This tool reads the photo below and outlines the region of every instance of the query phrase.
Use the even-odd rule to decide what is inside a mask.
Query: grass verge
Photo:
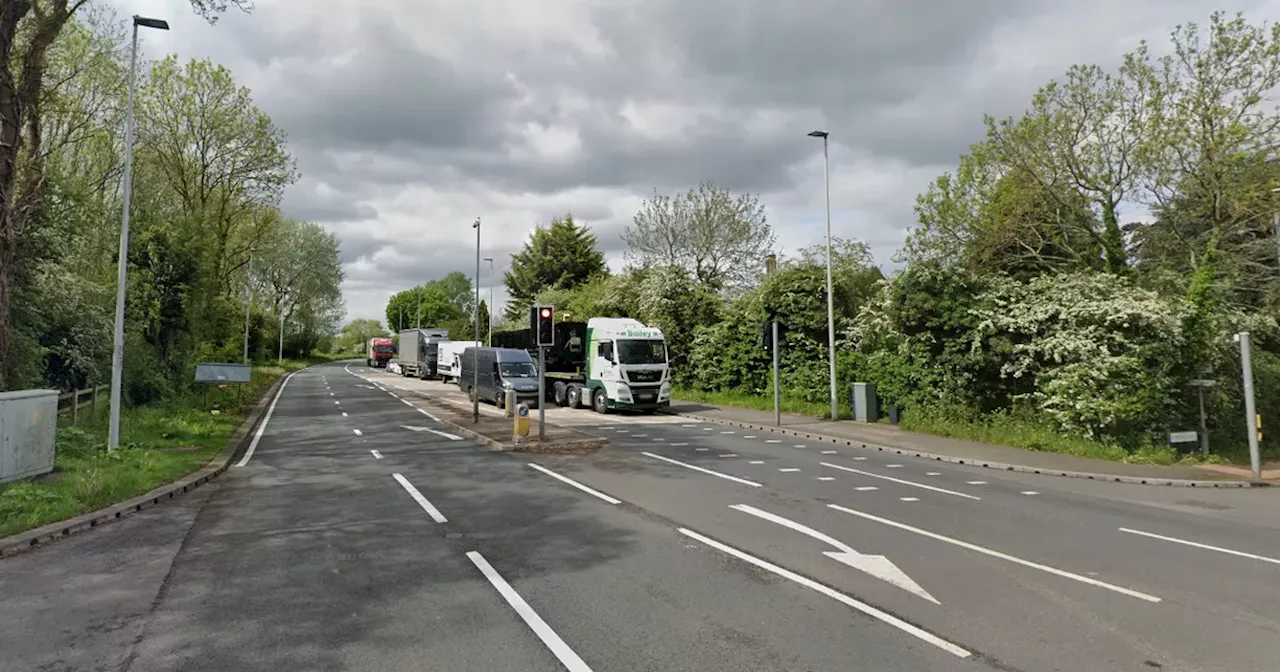
[[[772,396],[757,395],[736,391],[723,391],[707,392],[678,387],[672,389],[672,398],[689,402],[728,406],[773,412],[774,407]],[[830,417],[830,403],[818,403],[789,399],[784,395],[780,402],[782,412],[804,415],[824,419]],[[840,419],[852,419],[851,411],[843,400],[838,400]]]
[[[250,384],[242,391],[237,404],[235,392],[214,389],[207,398],[203,392],[194,391],[164,402],[125,410],[121,414],[121,448],[109,454],[105,449],[108,430],[107,403],[99,403],[96,414],[81,414],[79,426],[60,426],[55,441],[55,470],[47,475],[0,486],[0,536],[6,536],[79,515],[123,501],[180,478],[204,466],[225,446],[253,398],[289,371],[306,367],[310,362],[286,361],[283,366],[255,366]]]

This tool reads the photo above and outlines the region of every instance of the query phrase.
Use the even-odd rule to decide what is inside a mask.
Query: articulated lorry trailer
[[[424,380],[438,376],[438,351],[440,342],[449,342],[447,329],[437,328],[403,330],[399,334],[399,338],[397,358],[404,376],[413,376]]]
[[[586,322],[560,322],[553,326],[555,345],[547,348],[545,370],[548,398],[560,406],[592,408],[601,414],[616,410],[632,410],[649,413],[668,406],[670,401],[670,377],[666,345],[661,331],[630,318],[591,318]],[[538,355],[534,335],[527,329],[493,333],[494,347],[520,348],[528,351],[536,363]]]
[[[367,344],[367,365],[371,367],[380,368],[386,368],[388,361],[395,355],[395,343],[393,338],[387,337],[373,337]]]

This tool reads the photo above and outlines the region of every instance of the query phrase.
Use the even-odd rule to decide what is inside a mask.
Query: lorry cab
[[[586,333],[586,379],[587,395],[580,401],[603,413],[611,409],[636,410],[651,412],[670,405],[670,381],[667,350],[662,331],[628,318],[592,318],[588,321]]]
[[[526,351],[514,348],[468,347],[461,353],[458,386],[470,397],[492,402],[500,408],[504,405],[507,390],[514,390],[517,395],[517,403],[524,403],[532,408],[538,405],[538,379],[535,365]]]

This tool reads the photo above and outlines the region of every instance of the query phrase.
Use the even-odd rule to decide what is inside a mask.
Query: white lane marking
[[[758,438],[754,435],[745,435],[741,438],[748,439],[753,439]]]
[[[871,491],[875,491],[879,488],[875,486],[861,486],[859,487],[854,487],[855,491],[864,492]]]
[[[830,508],[930,538],[993,557],[1062,577],[1114,591],[1118,593],[1155,603],[1162,602],[1161,598],[1063,570],[1030,561],[1014,556],[902,523],[834,504],[828,504]]]
[[[331,392],[329,392],[330,396],[336,396],[335,393]]]
[[[392,397],[397,399],[401,399],[402,398],[394,393],[389,393]]]
[[[806,446],[806,444],[796,444],[792,447],[799,448],[805,448]]]
[[[272,416],[277,403],[286,385],[296,372],[293,372],[286,376],[268,408],[266,413],[258,427],[250,444],[241,460],[234,466],[239,467],[245,466],[253,455],[257,447]]]
[[[630,433],[630,430],[620,429],[619,429],[615,431],[622,434],[626,434]]]
[[[444,523],[448,521],[437,508],[433,505],[404,477],[399,473],[393,473],[393,476],[419,505],[421,506],[436,523]]]
[[[817,477],[817,480],[822,481],[831,481],[835,480],[834,477]]]
[[[616,505],[622,502],[567,477],[561,475],[534,463],[528,463],[528,466],[580,490],[607,502]]]
[[[900,501],[907,502],[916,502],[921,501],[917,498],[913,497],[902,497],[901,496]]]
[[[1210,545],[1141,531],[1128,528],[1118,528],[1120,532],[1148,537],[1170,542],[1222,553],[1256,560],[1274,564],[1280,564],[1280,559]]]
[[[730,453],[726,454],[722,454],[717,457],[724,458],[729,458],[738,457],[738,455],[734,453]]]
[[[750,461],[749,464],[756,465],[764,464],[764,461],[760,460],[753,460],[755,461]]]
[[[591,668],[580,658],[496,571],[480,553],[471,550],[466,555],[507,602],[559,660],[569,672],[591,672]]]
[[[686,442],[677,442],[679,443],[674,443],[668,444],[673,447],[679,447],[686,446],[690,445]]]
[[[353,429],[353,432],[358,436],[362,436],[362,431],[359,429]]]
[[[936,604],[941,604],[906,574],[883,555],[866,555],[824,533],[776,514],[771,513],[746,504],[735,504],[729,508],[778,524],[834,547],[837,551],[823,553],[828,557],[906,590]]]
[[[632,437],[635,438],[648,438],[648,434],[633,434]]]
[[[856,461],[865,461],[867,458],[864,456],[856,456],[852,458],[852,459]]]
[[[371,454],[376,458],[374,459],[382,459],[382,456],[378,450],[370,450]]]
[[[888,464],[887,463],[886,468],[900,468],[904,465],[900,464]]]
[[[342,412],[342,417],[348,417],[348,413],[346,412]]]
[[[699,452],[707,452],[710,450],[707,448],[696,448],[696,451]]]
[[[655,442],[665,442],[666,440],[665,438],[657,437],[651,439]]]
[[[822,453],[820,454],[838,454],[838,451],[834,450],[825,450],[820,452]]]
[[[979,480],[974,480],[976,481],[967,481],[966,483],[969,485],[984,485],[988,482]]]
[[[798,468],[782,468],[778,469],[779,472],[788,473],[798,472],[802,470]]]
[[[1038,495],[1040,493],[1036,491],[1032,491],[1028,490],[1029,491],[1023,491],[1019,494],[1030,496]]]
[[[766,443],[771,444],[779,444],[783,442],[779,440],[774,439],[776,440],[766,440]]]
[[[336,405],[340,405],[340,401],[335,400],[334,403]]]
[[[462,437],[449,433],[424,427],[400,425],[401,428],[416,432],[429,432],[455,441],[462,440]]]
[[[693,428],[697,426],[698,425],[689,424],[685,424],[680,426],[683,428]]]
[[[415,407],[415,411],[416,410],[426,416],[432,420],[437,422],[441,422],[439,418],[428,412],[422,409]]]
[[[933,634],[872,606],[805,577],[685,528],[678,528],[681,533],[716,549],[756,566],[793,581],[831,598],[959,657],[966,658],[970,656],[970,652]]]
[[[964,498],[981,501],[980,497],[945,489],[886,476],[829,463],[822,462],[821,465],[831,468],[890,481],[905,485],[911,486]]]
[[[705,427],[701,429],[704,431],[715,431],[714,428],[709,427]]]
[[[719,433],[727,435],[735,434],[735,432],[733,431],[722,431]]]
[[[404,399],[400,399],[404,404],[412,407],[414,405],[408,400]]]
[[[662,456],[647,452],[641,454],[657,459],[721,478],[753,487],[761,487],[762,484],[751,481],[708,469],[685,463]]]
[[[939,476],[942,474],[939,472],[928,472],[927,471],[926,476]]]

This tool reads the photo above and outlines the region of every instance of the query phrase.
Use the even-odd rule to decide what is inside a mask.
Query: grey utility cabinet
[[[851,405],[854,420],[865,422],[877,422],[879,418],[875,385],[873,383],[855,382],[852,386],[852,394]]]
[[[0,393],[0,484],[40,475],[53,471],[57,422],[58,391],[54,390],[24,390]]]

